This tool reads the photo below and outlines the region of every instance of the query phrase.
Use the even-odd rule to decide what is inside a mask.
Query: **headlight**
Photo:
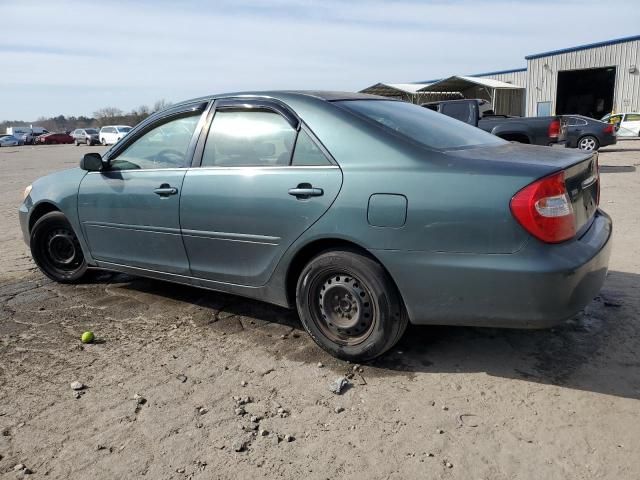
[[[32,189],[32,185],[28,185],[25,189],[24,191],[23,200],[27,200],[26,199],[29,195]]]

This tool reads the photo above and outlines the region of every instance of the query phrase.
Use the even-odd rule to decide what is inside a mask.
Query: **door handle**
[[[311,184],[307,183],[300,183],[296,188],[292,188],[288,190],[289,195],[294,196],[299,199],[307,199],[313,197],[322,196],[324,193],[323,189],[319,188],[314,188]]]
[[[172,187],[168,184],[167,183],[163,183],[160,187],[155,189],[154,193],[160,196],[164,197],[177,194],[178,193],[178,189],[174,187]]]

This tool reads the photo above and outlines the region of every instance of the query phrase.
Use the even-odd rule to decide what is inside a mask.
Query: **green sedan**
[[[530,328],[551,326],[573,316],[597,295],[607,273],[613,223],[598,207],[600,183],[596,153],[509,143],[471,126],[419,106],[380,97],[352,93],[291,91],[214,95],[180,103],[155,114],[135,127],[103,155],[87,153],[77,168],[41,177],[26,189],[19,215],[24,237],[42,273],[59,282],[80,282],[89,269],[112,270],[244,296],[297,309],[303,326],[318,345],[339,358],[363,362],[383,354],[400,339],[408,323]]]

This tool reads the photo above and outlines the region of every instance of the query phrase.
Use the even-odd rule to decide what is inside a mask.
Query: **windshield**
[[[98,131],[95,129],[85,129],[85,132],[88,134],[98,134]]]
[[[507,142],[478,128],[423,107],[405,102],[388,100],[350,100],[334,102],[346,109],[366,117],[381,125],[430,148],[445,150],[483,145],[499,145]]]

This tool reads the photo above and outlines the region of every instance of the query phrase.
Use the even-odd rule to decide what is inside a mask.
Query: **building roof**
[[[415,94],[422,88],[423,88],[429,85],[426,83],[377,83],[360,91],[361,93],[365,93],[381,95]]]
[[[524,88],[512,84],[493,79],[463,76],[453,76],[423,87],[419,90],[420,92],[437,91],[462,91],[472,87],[473,86],[481,86],[493,89],[522,89]]]
[[[523,68],[511,69],[505,70],[495,71],[470,75],[467,76],[476,77],[481,77],[494,75],[505,74],[521,72],[526,72],[527,68],[525,67]]]
[[[550,56],[567,53],[594,48],[640,40],[640,35],[631,36],[594,43],[588,44],[557,50],[540,53],[527,56],[524,58],[527,60],[535,59]]]

